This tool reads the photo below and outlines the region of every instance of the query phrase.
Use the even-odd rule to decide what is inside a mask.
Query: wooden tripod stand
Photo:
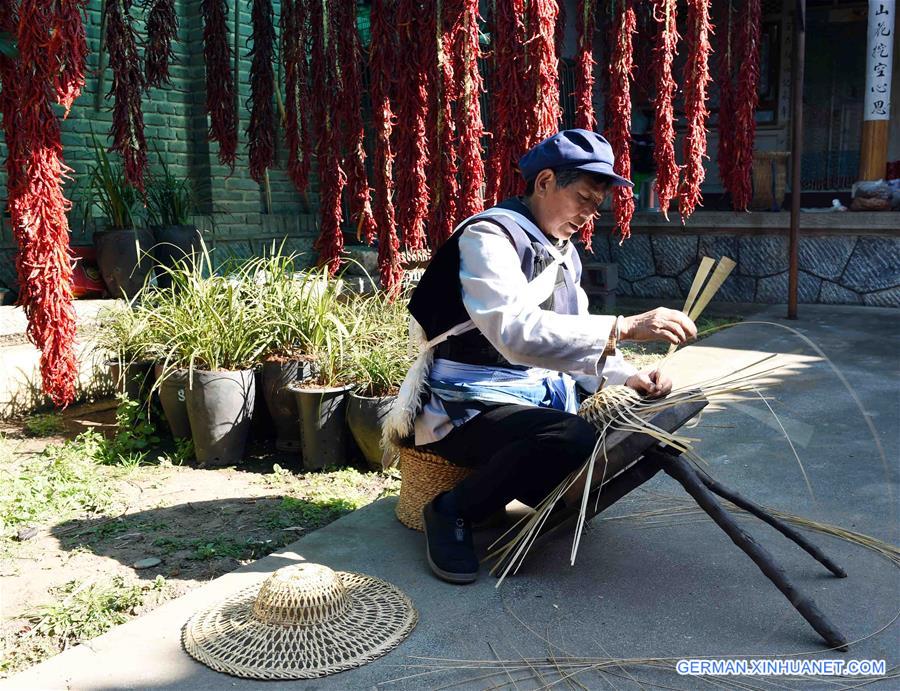
[[[605,469],[595,468],[588,504],[587,521],[662,471],[677,481],[694,500],[775,585],[831,648],[847,651],[848,641],[831,623],[812,599],[798,589],[772,555],[739,526],[734,517],[723,507],[718,498],[723,498],[773,527],[808,553],[838,578],[846,577],[846,572],[791,526],[768,513],[761,507],[714,480],[675,450],[661,445],[652,436],[637,433],[613,432],[607,436],[605,458],[599,458],[595,464],[607,463]],[[700,412],[708,404],[704,401],[683,403],[664,410],[648,421],[655,426],[671,432],[676,430]],[[537,541],[545,540],[554,533],[568,529],[571,534],[580,509],[579,505],[568,505],[547,517]],[[502,573],[507,563],[503,561],[492,570],[496,573]]]

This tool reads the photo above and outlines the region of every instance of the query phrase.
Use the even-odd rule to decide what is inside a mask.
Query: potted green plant
[[[407,300],[405,295],[392,301],[382,293],[359,299],[358,313],[360,322],[355,329],[357,336],[352,342],[347,360],[347,378],[354,383],[347,405],[347,423],[353,437],[372,470],[382,470],[382,423],[389,411],[412,360],[408,345],[408,315],[405,307]]]
[[[310,294],[309,300],[315,308],[306,312],[307,324],[305,350],[312,359],[312,375],[309,379],[295,382],[288,387],[296,398],[299,419],[303,467],[309,471],[343,464],[346,459],[347,442],[346,435],[346,405],[351,386],[348,380],[347,361],[349,344],[354,336],[353,326],[355,321],[352,305],[338,301],[340,286],[338,279],[327,279],[327,270],[320,272],[321,280],[306,280],[304,286]]]
[[[149,325],[145,311],[138,308],[134,301],[122,302],[117,301],[110,306],[104,307],[98,315],[98,325],[92,337],[93,345],[107,355],[105,363],[116,386],[117,391],[134,401],[145,401],[149,395],[153,382],[153,361],[148,352],[149,342]]]
[[[208,251],[202,243],[197,262],[183,262],[168,270],[171,281],[170,287],[159,292],[159,299],[166,326],[158,335],[160,358],[164,363],[163,376],[169,371],[187,369],[188,379],[185,400],[197,461],[211,465],[231,465],[242,461],[256,400],[255,369],[266,346],[267,325],[246,271],[240,268],[227,274],[216,274]]]
[[[301,447],[296,398],[287,387],[294,382],[307,379],[312,375],[311,357],[308,352],[308,343],[317,339],[309,336],[313,320],[310,315],[316,311],[315,299],[310,289],[311,274],[298,272],[295,255],[282,253],[283,248],[273,244],[270,253],[245,265],[267,325],[267,341],[262,362],[261,383],[262,395],[271,418],[276,436],[275,444],[278,451],[301,452]]]
[[[171,330],[170,311],[174,304],[166,291],[161,290],[151,292],[144,296],[137,308],[146,315],[148,350],[156,355],[154,370],[155,376],[155,387],[164,416],[174,439],[191,439],[191,431],[186,399],[189,377],[188,369],[182,363],[178,363],[165,356],[163,352],[169,341],[169,334]]]
[[[152,258],[150,253],[154,244],[152,232],[146,228],[146,209],[140,192],[126,181],[123,168],[119,163],[110,160],[104,149],[93,136],[95,159],[88,171],[87,181],[82,200],[82,216],[86,224],[99,213],[105,220],[106,226],[104,230],[94,231],[93,238],[99,270],[109,293],[114,297],[133,298],[145,284],[152,268]]]
[[[156,278],[158,286],[165,288],[171,284],[171,277],[164,267],[174,267],[176,263],[183,260],[192,261],[200,250],[200,233],[196,226],[191,223],[191,217],[195,212],[195,204],[194,195],[188,179],[179,179],[174,175],[157,149],[160,172],[151,176],[147,190],[147,208],[149,224],[154,236],[155,243],[153,251],[157,263]]]

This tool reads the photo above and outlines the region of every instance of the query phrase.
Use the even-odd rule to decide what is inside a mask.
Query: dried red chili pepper
[[[312,158],[309,109],[309,69],[307,53],[308,25],[308,0],[283,0],[281,8],[281,55],[285,78],[285,139],[288,152],[288,173],[298,192],[305,194],[308,189]]]
[[[395,213],[392,196],[393,186],[393,153],[391,147],[391,135],[393,127],[393,116],[389,97],[396,56],[394,27],[396,18],[392,13],[392,3],[388,0],[373,0],[370,17],[371,25],[371,39],[369,60],[371,79],[370,85],[376,143],[374,153],[374,206],[378,235],[378,261],[380,281],[382,286],[392,298],[400,291],[403,272],[399,255],[399,240],[397,235]]]
[[[526,94],[524,27],[522,20],[524,12],[524,0],[495,0],[493,15],[493,59],[491,130],[491,141],[486,173],[486,204],[492,205],[505,198],[519,193],[522,188],[521,178],[516,171],[517,158],[525,151],[523,133],[526,129],[523,104],[530,99],[530,88]]]
[[[478,0],[464,0],[461,14],[456,51],[460,57],[461,73],[458,77],[460,98],[458,110],[458,128],[460,133],[459,152],[461,172],[459,215],[461,219],[482,211],[484,207],[482,192],[485,173],[481,141],[484,131],[479,98],[483,90],[483,82],[478,69],[478,59],[480,55],[478,17]]]
[[[18,101],[18,113],[14,123],[17,129],[9,154],[20,159],[8,166],[15,189],[11,191],[9,202],[11,223],[19,248],[16,260],[21,291],[20,300],[28,319],[27,335],[41,351],[40,364],[43,389],[57,406],[65,406],[74,399],[77,370],[74,345],[76,327],[72,296],[72,259],[68,250],[69,229],[66,214],[71,205],[62,192],[62,178],[72,171],[63,161],[60,126],[49,101],[58,97],[57,82],[61,54],[52,51],[47,39],[48,27],[52,27],[56,11],[53,3],[46,0],[23,0],[20,6],[17,27],[18,67],[14,72],[20,83],[9,94]],[[8,23],[13,15],[7,6],[4,21]],[[74,83],[84,76],[72,73]],[[3,78],[7,78],[12,70],[4,70]],[[78,62],[70,57],[66,60],[73,65]]]
[[[141,99],[144,88],[144,79],[139,60],[136,35],[130,16],[131,0],[110,0],[105,4],[106,20],[106,43],[112,75],[112,83],[106,98],[113,97],[112,122],[112,151],[116,151],[123,157],[125,181],[142,191],[144,187],[144,174],[147,164],[146,144]]]
[[[232,54],[227,23],[228,9],[225,0],[201,0],[200,9],[204,24],[204,56],[206,72],[206,107],[210,118],[209,139],[219,143],[218,159],[221,164],[226,165],[233,171],[236,162],[237,142],[237,118],[235,108],[235,87],[232,66]]]
[[[356,2],[346,2],[332,5],[337,29],[338,53],[341,90],[339,102],[341,106],[339,114],[344,156],[344,168],[347,173],[350,217],[357,224],[357,239],[365,239],[367,244],[372,244],[376,237],[376,228],[371,206],[371,193],[366,172],[361,99],[362,85],[359,67],[361,58],[356,18]]]
[[[249,171],[251,178],[258,183],[262,183],[267,169],[271,167],[275,160],[275,118],[273,101],[274,93],[274,69],[273,62],[275,39],[274,18],[271,0],[253,0],[251,14],[252,31],[250,40],[253,44],[248,54],[251,59],[250,74],[250,94],[248,103],[250,115],[246,131],[249,145]]]
[[[703,161],[707,153],[707,133],[706,129],[708,89],[710,79],[708,61],[710,51],[709,36],[711,30],[708,0],[687,0],[687,27],[686,40],[688,52],[684,73],[684,98],[687,123],[687,130],[684,140],[684,172],[679,195],[679,208],[683,224],[690,217],[702,200],[701,185],[706,176]]]
[[[742,15],[739,47],[740,51],[734,112],[734,131],[732,183],[730,188],[734,210],[747,210],[752,198],[752,168],[756,126],[755,113],[758,102],[758,88],[760,73],[759,65],[760,55],[760,23],[761,13],[760,0],[747,0]]]
[[[172,45],[177,38],[178,22],[174,0],[152,0],[147,18],[147,44],[145,50],[145,79],[147,88],[156,87],[171,83],[169,68],[175,61],[175,55]]]
[[[630,83],[633,65],[632,50],[632,36],[636,29],[636,19],[632,0],[619,0],[614,6],[614,15],[611,27],[612,48],[609,69],[609,104],[611,119],[607,135],[615,156],[614,172],[628,179],[631,171],[630,152],[631,102]],[[617,186],[613,188],[615,228],[623,241],[630,236],[630,224],[634,211],[634,200],[631,187]]]
[[[432,6],[412,0],[398,0],[395,13],[399,42],[410,54],[396,62],[397,79],[395,85],[396,115],[403,127],[395,128],[392,134],[396,164],[396,189],[395,193],[397,226],[402,234],[402,244],[409,250],[425,249],[426,244],[425,224],[429,214],[430,185],[426,173],[434,143],[428,140],[431,111],[431,94],[432,66],[436,58],[433,43],[429,38],[433,33]]]
[[[676,26],[677,18],[677,0],[654,0],[653,5],[654,16],[659,25],[656,34],[656,40],[653,56],[653,72],[656,84],[654,131],[654,157],[656,165],[656,188],[660,210],[668,221],[669,204],[677,195],[680,169],[676,161],[675,148],[674,112],[673,101],[677,86],[672,75],[672,65],[679,37]]]

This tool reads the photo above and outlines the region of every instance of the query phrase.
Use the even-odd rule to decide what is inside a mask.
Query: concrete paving
[[[212,582],[148,614],[8,680],[1,688],[144,689],[303,688],[334,689],[538,688],[558,681],[559,674],[474,668],[438,670],[432,658],[482,660],[536,658],[721,658],[742,655],[826,659],[884,659],[888,669],[900,665],[900,637],[896,623],[900,601],[900,572],[886,558],[834,537],[810,534],[850,575],[837,580],[797,547],[760,522],[743,519],[742,524],[779,559],[790,576],[853,642],[848,653],[830,652],[790,604],[710,520],[696,514],[652,524],[632,514],[670,505],[686,496],[672,480],[660,476],[598,518],[584,537],[575,567],[568,565],[570,539],[557,538],[531,557],[520,574],[495,590],[495,580],[483,572],[477,583],[459,588],[434,579],[425,566],[422,536],[403,527],[393,517],[394,498],[379,501],[301,539],[286,549]],[[799,338],[779,326],[746,324],[718,334],[682,351],[667,366],[678,384],[711,376],[769,353],[781,353],[768,401],[795,443],[813,495],[764,401],[746,401],[706,412],[690,435],[701,439],[697,448],[719,480],[763,504],[897,543],[898,454],[900,450],[900,389],[897,376],[900,357],[900,314],[895,310],[802,306],[800,321],[783,321],[784,307],[761,310],[748,320],[783,324],[799,330],[822,348],[859,398],[861,412],[833,369]],[[409,638],[390,654],[365,666],[316,681],[283,683],[240,680],[213,672],[184,654],[179,630],[192,613],[298,559],[319,562],[339,570],[360,571],[389,580],[409,594],[419,610],[420,622]],[[699,688],[701,680],[676,675],[670,662],[667,670],[633,666],[583,672],[574,677],[585,688]],[[863,415],[872,423],[887,459],[883,463]],[[887,679],[868,688],[900,688],[899,679]],[[763,688],[764,680],[742,677],[748,688]],[[826,681],[806,681],[800,688],[826,688]]]

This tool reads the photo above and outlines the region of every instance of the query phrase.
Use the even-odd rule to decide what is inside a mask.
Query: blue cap
[[[519,161],[519,168],[527,183],[533,180],[542,169],[575,169],[607,175],[612,179],[611,185],[633,187],[633,182],[615,173],[613,169],[615,159],[611,145],[604,137],[594,132],[582,129],[572,129],[559,132],[544,140],[529,151]]]

